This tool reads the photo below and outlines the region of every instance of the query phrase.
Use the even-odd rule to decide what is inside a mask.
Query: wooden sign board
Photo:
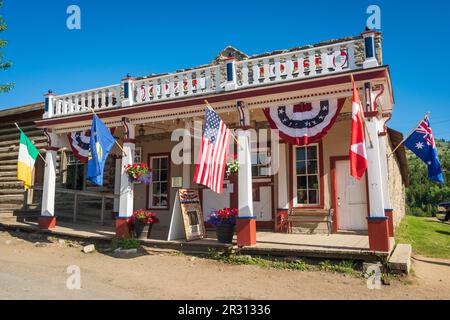
[[[198,190],[192,189],[178,189],[178,196],[175,202],[169,232],[168,240],[175,240],[181,238],[181,229],[183,223],[185,237],[187,241],[195,240],[204,238],[206,235],[206,230],[204,225],[204,221]]]

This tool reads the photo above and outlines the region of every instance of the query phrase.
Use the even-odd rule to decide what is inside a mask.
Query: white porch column
[[[381,156],[380,145],[380,139],[378,138],[378,134],[381,124],[380,120],[375,117],[366,118],[366,125],[370,140],[366,133],[366,137],[368,162],[368,168],[367,172],[368,178],[368,190],[370,206],[370,210],[368,220],[368,226],[369,246],[370,250],[374,251],[389,252],[390,248],[390,242],[388,224],[388,219],[385,215],[385,209],[383,187],[383,175],[384,175]],[[372,145],[369,144],[371,139]]]
[[[368,176],[368,188],[370,207],[370,211],[369,213],[371,217],[385,217],[384,212],[385,206],[384,206],[383,183],[383,170],[381,158],[380,143],[378,136],[379,121],[376,117],[366,118],[367,129],[370,139],[366,137],[366,143],[368,162],[368,168],[367,172]],[[370,145],[370,141],[372,141],[372,145]]]
[[[391,203],[389,193],[389,176],[388,172],[387,153],[387,149],[386,145],[387,141],[387,136],[385,135],[379,135],[378,139],[379,141],[380,162],[381,166],[382,180],[382,187],[383,195],[384,209],[390,209],[391,207]]]
[[[239,210],[239,217],[254,217],[253,210],[252,185],[251,158],[250,150],[251,146],[250,147],[251,132],[248,130],[238,130],[238,138],[239,144],[237,148],[238,150],[239,171],[238,172],[239,196],[238,200]]]
[[[287,149],[285,143],[279,143],[279,147],[278,180],[277,184],[278,200],[278,209],[289,209],[288,189],[288,185],[287,176],[288,168],[287,170],[288,164],[286,154]]]
[[[119,214],[116,220],[116,237],[120,238],[129,236],[128,219],[132,216],[134,207],[134,185],[130,181],[124,167],[128,164],[133,164],[135,148],[135,128],[133,124],[127,122],[123,122],[127,132],[124,139],[123,148],[124,152],[121,163],[119,209]]]
[[[190,134],[192,126],[192,122],[188,120],[185,124],[185,135],[183,138],[183,154],[182,181],[183,179],[182,184],[183,188],[190,188],[191,186],[191,177],[192,157],[192,151],[191,147],[192,143],[191,138],[191,134]]]
[[[57,149],[53,147],[47,147],[46,156],[46,162],[44,174],[43,191],[42,200],[41,215],[39,218],[39,227],[42,229],[46,229],[53,228],[56,223],[54,208],[55,204],[56,177],[56,167]]]
[[[118,196],[120,196],[121,178],[122,163],[122,159],[118,157],[118,158],[115,159],[115,167],[114,186],[114,194]],[[114,200],[113,207],[113,212],[118,213],[119,211],[119,202],[120,204],[119,198],[115,198]]]

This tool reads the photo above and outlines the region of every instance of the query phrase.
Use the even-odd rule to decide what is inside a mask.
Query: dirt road
[[[389,286],[383,286],[378,290],[369,290],[364,279],[344,275],[315,271],[295,271],[268,269],[245,265],[229,265],[210,260],[181,255],[142,252],[134,255],[109,255],[97,252],[89,254],[82,253],[80,247],[71,247],[61,243],[47,243],[35,245],[40,239],[31,239],[27,236],[19,237],[0,231],[0,299],[450,299],[450,261],[417,257],[413,264],[414,275],[402,280],[393,280]],[[71,265],[79,266],[81,273],[81,290],[70,290],[66,288],[67,268]]]

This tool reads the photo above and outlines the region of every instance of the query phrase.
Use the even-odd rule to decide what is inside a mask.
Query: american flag
[[[209,188],[216,193],[221,193],[223,188],[223,184],[227,155],[231,136],[231,132],[227,127],[214,110],[208,107],[205,114],[205,123],[202,140],[199,158],[199,162],[197,163],[194,178],[194,182],[201,184]]]

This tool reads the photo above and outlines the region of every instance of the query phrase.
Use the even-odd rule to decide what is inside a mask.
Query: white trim
[[[312,143],[305,146],[301,146],[293,145],[292,148],[292,180],[293,204],[292,202],[293,207],[304,207],[304,208],[320,206],[321,202],[321,174],[322,174],[320,166],[320,148],[318,143]],[[311,146],[316,146],[317,150],[317,170],[318,186],[317,193],[318,191],[317,198],[318,202],[314,203],[302,204],[297,203],[297,183],[296,160],[296,149],[300,147],[306,148]],[[311,190],[316,190],[315,188]],[[307,155],[306,160],[307,162]]]
[[[169,160],[170,160],[168,155],[156,155],[154,156],[150,155],[149,160],[149,168],[153,170],[153,165],[152,167],[153,159],[161,159],[166,158],[167,160],[167,174],[168,172],[166,184],[167,182],[167,193],[166,197],[168,202],[169,201],[169,197],[170,192],[169,183],[170,179],[169,174],[170,170],[169,169],[170,165]],[[152,203],[153,195],[153,187],[154,179],[152,179],[152,183],[149,186],[149,190],[148,194],[149,198],[148,205],[149,209],[168,209],[170,208],[170,204],[171,203],[167,202],[167,206],[153,206],[153,201]],[[158,180],[158,182],[162,182],[160,181]]]

